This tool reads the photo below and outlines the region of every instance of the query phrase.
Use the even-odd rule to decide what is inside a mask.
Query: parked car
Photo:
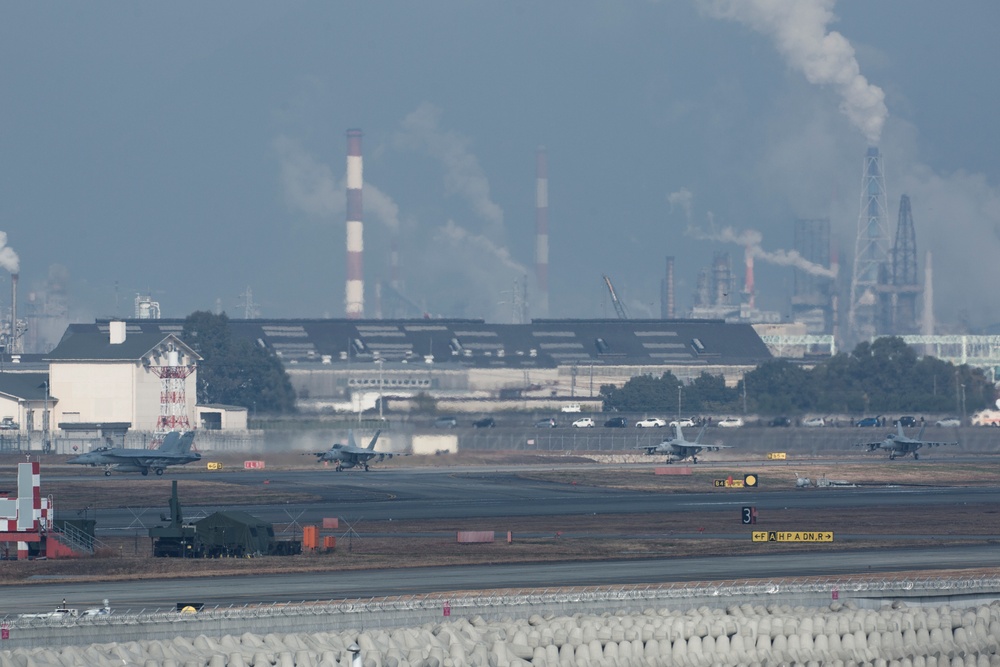
[[[683,428],[694,427],[694,421],[690,418],[683,418],[678,420],[674,420],[669,423],[669,426],[672,427],[679,426]]]
[[[0,430],[19,430],[19,424],[14,421],[12,417],[4,417],[0,423]]]
[[[476,428],[492,428],[496,426],[494,418],[490,417],[485,417],[480,419],[473,422],[473,426]]]
[[[878,427],[882,425],[882,419],[879,415],[875,417],[871,417],[863,418],[855,422],[855,426],[860,427]]]
[[[936,426],[941,427],[957,428],[961,426],[961,420],[957,417],[946,417],[941,419],[940,419],[935,422]]]
[[[547,418],[539,420],[533,425],[537,428],[554,428],[558,426],[557,421],[553,418]]]
[[[718,422],[717,426],[724,428],[736,428],[744,426],[744,422],[742,418],[738,417],[726,417]]]
[[[635,425],[638,428],[660,428],[666,426],[666,421],[660,418],[650,417],[638,421]]]
[[[575,420],[572,424],[573,427],[582,428],[594,428],[595,424],[593,419],[589,417],[586,417]]]
[[[916,417],[909,415],[905,415],[894,421],[894,425],[900,425],[904,427],[913,427],[918,425],[918,420]]]
[[[779,416],[774,418],[769,421],[769,426],[774,427],[788,427],[792,425],[792,421],[787,417],[783,416]]]
[[[604,422],[603,426],[609,428],[623,428],[627,427],[627,420],[623,417],[612,417]]]
[[[577,403],[569,404],[561,407],[561,412],[566,413],[577,413],[581,412],[581,405]]]
[[[802,425],[806,427],[823,427],[827,424],[823,417],[812,417],[803,420]]]
[[[455,428],[457,425],[457,419],[452,416],[441,416],[436,419],[434,423],[434,428]]]

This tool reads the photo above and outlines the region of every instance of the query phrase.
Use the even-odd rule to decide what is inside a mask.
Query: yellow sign
[[[793,531],[789,532],[773,531],[753,531],[752,536],[752,542],[834,542],[834,535],[832,531]]]
[[[744,481],[741,479],[733,479],[718,479],[714,480],[714,486],[718,488],[744,488]]]
[[[222,463],[218,462],[208,462],[207,465],[207,469],[210,470],[221,470],[223,467]]]
[[[786,460],[787,457],[785,452],[772,452],[767,454],[767,460]]]

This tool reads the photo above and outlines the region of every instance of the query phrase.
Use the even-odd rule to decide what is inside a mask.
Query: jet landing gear
[[[155,474],[158,476],[162,476],[164,472],[164,469],[160,468],[156,468],[158,469],[155,469]]]
[[[339,463],[338,463],[335,468],[336,473],[337,472],[341,472],[343,469],[342,465]]]
[[[367,472],[369,471],[369,467],[367,463],[366,464],[365,462],[364,467],[365,472]]]
[[[919,460],[920,456],[918,452],[914,452],[914,454],[913,455],[915,460]]]
[[[105,473],[104,471],[105,476],[111,476],[112,471],[111,466],[107,466],[105,469]]]

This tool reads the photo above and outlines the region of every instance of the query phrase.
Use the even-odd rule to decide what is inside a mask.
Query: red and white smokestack
[[[750,246],[745,246],[745,268],[746,266],[744,293],[747,295],[747,304],[751,310],[755,307],[754,280],[754,257]]]
[[[389,283],[392,288],[399,291],[401,287],[400,283],[398,242],[395,236],[391,239],[390,246],[390,278]]]
[[[11,273],[11,317],[10,340],[7,353],[21,352],[22,350],[18,336],[17,325],[17,289],[19,277],[19,273]]]
[[[347,130],[348,147],[347,164],[346,242],[347,258],[346,292],[345,301],[347,319],[361,319],[364,314],[363,259],[363,214],[362,203],[363,169],[361,146],[362,133],[360,129]]]
[[[536,154],[536,245],[535,249],[536,271],[536,278],[538,293],[538,312],[543,318],[549,315],[548,260],[549,239],[548,230],[548,194],[547,153],[545,147],[539,147]]]

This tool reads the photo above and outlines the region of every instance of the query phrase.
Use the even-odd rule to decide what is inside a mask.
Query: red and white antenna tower
[[[186,391],[186,380],[194,370],[194,366],[181,365],[179,361],[179,353],[175,350],[170,350],[168,354],[168,366],[154,366],[149,369],[161,379],[160,414],[157,421],[156,433],[164,433],[177,430],[190,430],[190,424],[187,412]]]

